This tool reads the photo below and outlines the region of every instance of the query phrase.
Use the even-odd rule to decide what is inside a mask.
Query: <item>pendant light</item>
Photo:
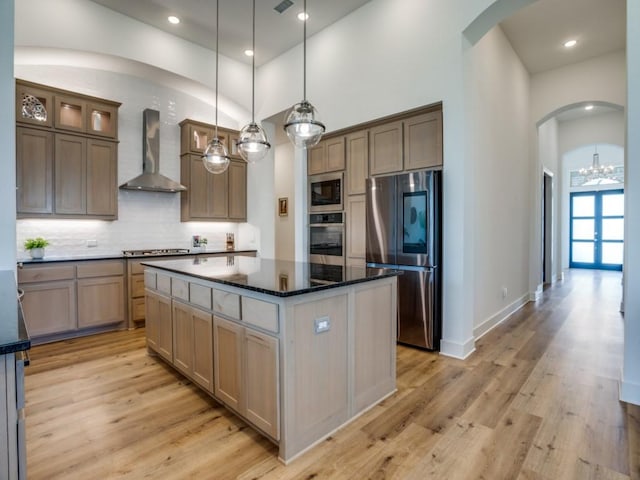
[[[241,129],[237,144],[239,153],[243,159],[250,163],[254,163],[264,158],[271,146],[267,140],[266,134],[261,126],[255,123],[255,0],[253,0],[252,49],[253,53],[252,58],[252,119],[250,123]]]
[[[316,145],[320,140],[325,130],[325,125],[318,119],[317,112],[311,103],[307,101],[306,96],[306,21],[307,15],[306,0],[304,2],[303,39],[303,101],[294,105],[289,111],[286,116],[284,128],[289,138],[295,146],[302,148],[308,148]]]
[[[218,136],[218,59],[219,15],[219,0],[216,0],[216,32],[215,75],[215,135],[207,145],[202,158],[206,170],[213,174],[220,174],[225,172],[229,166],[230,160],[226,147],[220,140]]]

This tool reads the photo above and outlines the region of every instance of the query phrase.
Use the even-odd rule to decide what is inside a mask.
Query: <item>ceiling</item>
[[[113,10],[215,51],[215,41],[216,3],[211,0],[92,0]],[[302,42],[303,30],[301,21],[297,19],[297,14],[303,11],[303,0],[290,0],[292,5],[281,14],[273,9],[283,0],[256,0],[256,65],[260,66]],[[219,45],[221,54],[244,63],[251,63],[251,59],[243,54],[246,49],[251,48],[252,36],[252,0],[219,0],[220,20]],[[313,35],[367,3],[370,0],[312,0],[307,3],[309,18],[307,26],[307,36]],[[168,15],[174,15],[182,19],[178,25],[172,25],[167,20]]]

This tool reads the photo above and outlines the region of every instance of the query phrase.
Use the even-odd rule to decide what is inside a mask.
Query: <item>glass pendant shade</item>
[[[293,106],[287,114],[285,122],[284,128],[289,138],[297,147],[304,148],[308,148],[317,145],[325,131],[325,126],[318,118],[316,109],[308,101],[305,100]]]
[[[262,127],[253,122],[252,122],[242,128],[237,144],[240,155],[246,161],[250,163],[254,163],[264,158],[268,152],[271,145],[267,140],[266,135]]]
[[[214,137],[206,146],[202,159],[206,170],[213,174],[220,174],[226,171],[230,162],[226,148],[220,141],[218,137]]]

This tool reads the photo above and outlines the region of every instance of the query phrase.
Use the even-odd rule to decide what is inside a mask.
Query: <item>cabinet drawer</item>
[[[189,285],[187,281],[180,279],[175,278],[171,278],[171,296],[187,301],[189,301]]]
[[[168,295],[172,294],[171,293],[171,277],[161,274],[156,274],[156,286],[157,290]],[[146,271],[145,274],[146,276]]]
[[[145,268],[141,263],[141,261],[129,260],[129,270],[131,274],[141,274],[143,273]]]
[[[156,273],[152,272],[144,272],[144,285],[146,288],[155,289],[157,288],[157,277]],[[142,293],[144,296],[144,289]]]
[[[199,306],[208,310],[212,310],[212,289],[198,284],[190,283],[189,287],[190,289],[190,302],[195,305]]]
[[[36,267],[32,268],[26,267],[18,270],[18,283],[28,283],[49,281],[75,279],[75,266],[71,265],[63,265],[65,266]]]
[[[132,320],[135,321],[145,320],[145,298],[143,297],[141,298],[137,298],[132,300]]]
[[[242,320],[249,324],[278,334],[278,306],[275,304],[247,297],[242,297]]]
[[[77,278],[83,278],[123,275],[124,273],[124,263],[120,260],[116,260],[112,261],[90,262],[84,262],[77,265]]]
[[[131,297],[134,298],[143,297],[145,293],[145,276],[142,274],[131,275]],[[155,288],[155,280],[154,285],[149,288]]]
[[[222,314],[227,317],[239,320],[240,318],[240,296],[236,294],[226,292],[214,289],[213,292],[213,308],[214,312]]]

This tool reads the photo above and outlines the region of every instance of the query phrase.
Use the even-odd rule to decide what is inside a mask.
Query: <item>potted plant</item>
[[[35,259],[39,259],[44,257],[45,247],[49,245],[49,242],[45,239],[41,237],[26,239],[24,244],[25,250],[29,251],[31,257]]]

